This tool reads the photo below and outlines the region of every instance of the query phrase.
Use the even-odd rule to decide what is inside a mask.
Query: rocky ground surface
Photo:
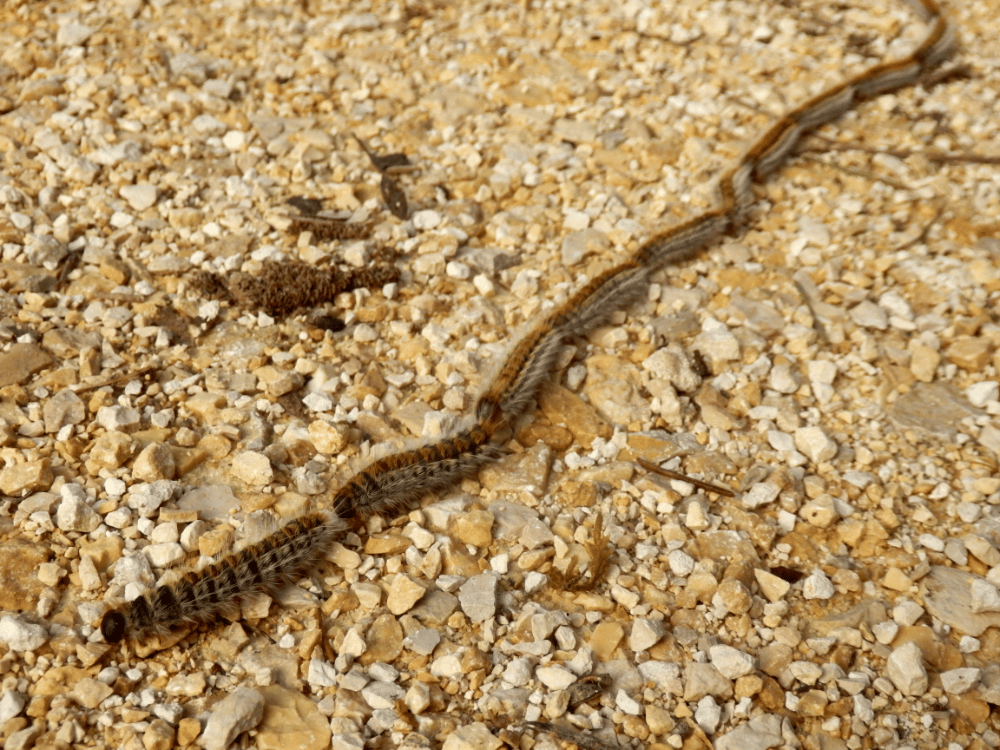
[[[503,460],[450,494],[344,540],[312,578],[273,601],[261,595],[242,602],[242,617],[126,653],[106,646],[95,628],[108,603],[254,534],[267,514],[288,518],[323,501],[374,454],[440,436],[467,410],[517,333],[652,232],[710,206],[712,179],[784,109],[886,56],[906,55],[924,32],[903,3],[565,2],[143,0],[12,2],[0,10],[0,735],[5,748],[177,747],[426,748],[809,748],[984,748],[1000,746],[1000,476],[1000,324],[1000,125],[994,7],[984,0],[953,4],[963,46],[961,75],[876,99],[820,131],[763,187],[743,235],[725,238],[695,262],[656,275],[647,298],[573,346]],[[275,261],[364,271],[390,255],[399,279],[338,294],[327,304],[278,319],[230,300],[200,296],[196,278],[249,279]],[[319,198],[325,211],[372,225],[368,237],[328,240],[324,231],[290,232],[291,197]],[[649,472],[639,458],[735,490],[734,498]],[[390,168],[387,186],[354,134],[377,156],[404,153],[415,169]]]

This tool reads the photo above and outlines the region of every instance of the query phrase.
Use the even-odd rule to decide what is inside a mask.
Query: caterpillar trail
[[[272,591],[304,574],[346,527],[346,520],[399,514],[423,496],[444,489],[499,458],[517,420],[529,410],[567,339],[587,332],[613,312],[634,301],[645,289],[649,274],[669,264],[687,260],[723,234],[739,228],[753,199],[752,183],[774,172],[808,132],[843,115],[856,103],[917,82],[951,53],[955,45],[954,31],[935,0],[910,1],[930,29],[924,39],[908,57],[878,64],[800,105],[769,127],[719,179],[716,206],[645,241],[628,260],[595,277],[521,339],[475,405],[472,424],[438,443],[379,459],[357,474],[331,497],[333,516],[317,513],[296,519],[262,541],[223,558],[204,569],[189,573],[176,583],[160,586],[105,614],[100,628],[108,643],[162,633],[181,623],[205,621],[232,607],[238,597],[255,591]]]

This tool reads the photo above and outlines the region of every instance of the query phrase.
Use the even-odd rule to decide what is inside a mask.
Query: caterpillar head
[[[100,628],[102,634],[106,642],[110,644],[116,644],[124,639],[126,632],[126,618],[120,611],[112,611],[105,614],[101,621]]]

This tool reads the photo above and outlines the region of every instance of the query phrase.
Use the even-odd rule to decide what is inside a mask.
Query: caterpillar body
[[[142,594],[138,597],[107,612],[101,622],[101,631],[107,643],[117,643],[125,639],[142,639],[154,635],[165,635],[182,624],[206,622],[232,609],[238,597],[260,592],[272,593],[299,578],[317,563],[332,542],[347,527],[342,521],[326,513],[312,513],[292,520],[262,540],[224,557],[202,569],[190,572],[174,583],[161,585]]]
[[[609,314],[635,300],[645,287],[649,274],[666,265],[688,259],[725,233],[739,227],[753,199],[752,180],[762,180],[780,166],[806,133],[841,116],[855,103],[916,83],[955,49],[954,31],[935,0],[910,0],[930,31],[908,57],[880,63],[796,107],[768,128],[719,179],[716,206],[649,238],[625,261],[594,278],[523,337],[475,404],[473,424],[434,445],[406,451],[376,461],[348,481],[331,499],[333,515],[315,513],[292,521],[270,536],[175,582],[148,591],[132,602],[114,608],[105,615],[100,628],[108,643],[164,632],[179,624],[207,620],[231,607],[237,597],[256,591],[271,591],[303,575],[346,527],[345,519],[366,519],[373,515],[399,513],[426,494],[440,491],[500,457],[516,422],[532,406],[566,339],[589,331]]]

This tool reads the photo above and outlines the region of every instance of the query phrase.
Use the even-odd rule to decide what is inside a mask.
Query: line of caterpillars
[[[472,425],[438,443],[379,459],[348,481],[332,498],[332,512],[312,513],[294,520],[261,541],[229,555],[170,584],[162,585],[108,611],[101,622],[101,632],[109,644],[165,633],[182,624],[208,621],[233,608],[239,597],[256,592],[273,592],[310,571],[352,520],[359,523],[375,515],[395,516],[425,495],[443,490],[502,456],[515,422],[531,407],[568,337],[584,333],[634,300],[644,291],[651,273],[667,265],[684,261],[727,232],[738,227],[753,198],[750,182],[763,179],[783,162],[805,133],[844,114],[853,104],[915,83],[947,57],[955,47],[954,31],[935,0],[914,0],[914,6],[930,30],[920,45],[907,57],[877,65],[799,106],[770,127],[719,180],[717,206],[646,241],[628,260],[597,276],[522,338],[475,406]]]

